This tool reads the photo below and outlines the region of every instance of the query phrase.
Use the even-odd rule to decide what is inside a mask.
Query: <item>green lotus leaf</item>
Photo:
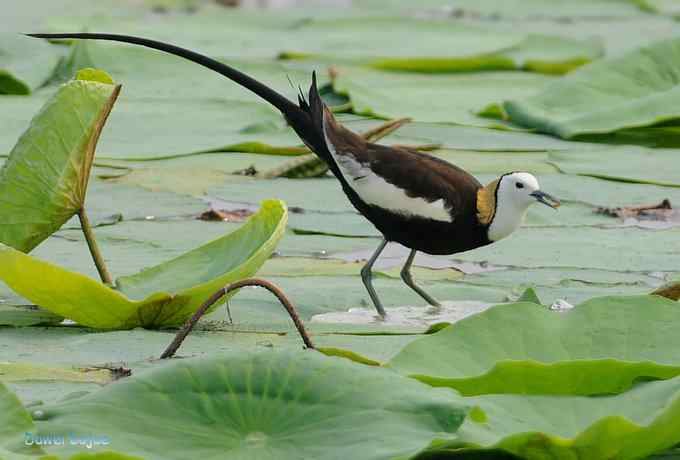
[[[680,71],[680,39],[669,39],[646,46],[617,57],[592,63],[544,87],[542,91],[524,98],[505,97],[504,108],[512,122],[564,138],[572,138],[578,135],[608,133],[627,128],[645,127],[680,118],[679,104],[680,100],[680,87],[677,76]]]
[[[389,119],[404,117],[409,117],[416,121],[438,123],[451,123],[475,126],[497,126],[502,123],[498,120],[484,118],[474,115],[494,102],[506,98],[522,98],[540,92],[554,77],[536,74],[512,72],[490,72],[475,74],[435,75],[407,74],[351,67],[338,69],[338,75],[333,84],[335,91],[348,96],[352,102],[354,112],[363,115]]]
[[[175,362],[160,368],[125,379],[76,400],[40,408],[40,414],[33,413],[40,433],[66,434],[103,433],[111,438],[111,449],[150,460],[158,459],[217,458],[271,460],[302,459],[382,459],[407,458],[426,447],[435,439],[452,440],[466,413],[458,396],[449,391],[434,389],[389,371],[355,364],[343,359],[326,357],[314,351],[282,352],[267,351],[256,353],[234,352],[224,355]],[[54,454],[70,449],[52,448]]]
[[[139,326],[150,328],[180,325],[216,290],[234,281],[253,275],[272,253],[284,232],[287,220],[287,211],[283,202],[272,200],[263,202],[260,211],[235,231],[167,262],[134,275],[119,278],[116,282],[117,289],[112,289],[88,277],[26,255],[7,246],[0,244],[0,278],[17,293],[48,310],[90,327],[106,329],[135,328]]]
[[[669,332],[680,326],[679,303],[655,296],[631,296],[627,297],[602,297],[589,300],[568,311],[555,312],[534,303],[518,303],[496,306],[484,312],[464,319],[441,331],[410,343],[386,364],[391,368],[435,386],[449,386],[467,395],[507,393],[574,395],[591,395],[620,393],[641,380],[670,378],[680,374],[680,360],[675,352],[680,345],[680,336]]]
[[[89,80],[74,80],[62,86],[33,119],[29,127],[19,139],[0,173],[0,242],[24,252],[29,252],[59,228],[83,207],[98,138],[121,87]]]
[[[38,43],[34,40],[11,33],[1,33],[0,38],[0,94],[7,94],[26,95],[47,81],[57,65],[60,57],[59,50],[48,43]]]
[[[622,394],[597,397],[575,396],[501,395],[491,395],[465,399],[468,403],[478,405],[470,414],[478,413],[480,417],[468,417],[459,430],[457,440],[445,446],[438,446],[443,458],[475,458],[472,454],[480,454],[486,450],[502,450],[528,460],[565,459],[616,460],[641,459],[669,448],[680,442],[680,377],[665,381],[644,383]]]

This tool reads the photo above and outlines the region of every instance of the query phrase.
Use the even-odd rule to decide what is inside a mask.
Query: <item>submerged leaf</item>
[[[189,317],[210,294],[229,283],[253,275],[273,252],[285,229],[288,214],[282,201],[263,201],[260,211],[235,231],[167,262],[134,275],[119,278],[116,282],[118,290],[112,289],[85,276],[39,260],[0,244],[0,278],[19,294],[48,310],[90,327],[108,329],[142,327],[153,328],[179,325]]]
[[[680,156],[676,149],[651,149],[627,146],[619,146],[587,151],[575,150],[569,150],[561,152],[550,152],[547,159],[563,172],[569,174],[577,174],[624,182],[632,182],[659,185],[669,187],[680,187]]]
[[[632,297],[605,297],[592,299],[567,312],[558,313],[533,303],[519,303],[497,306],[477,315],[466,318],[434,335],[429,335],[408,345],[388,363],[389,367],[435,386],[449,386],[467,395],[498,393],[557,394],[595,395],[623,392],[640,380],[669,378],[680,374],[680,360],[675,352],[680,345],[680,336],[669,332],[680,326],[679,304],[657,296],[636,296]]]
[[[29,252],[57,230],[83,207],[98,138],[120,90],[120,86],[87,80],[74,80],[61,87],[33,119],[30,126],[19,139],[0,173],[0,242],[24,252]]]
[[[267,351],[258,353],[233,353],[201,359],[183,360],[119,382],[79,399],[43,408],[37,424],[41,433],[65,434],[106,433],[111,437],[112,447],[127,454],[139,455],[147,459],[229,458],[242,460],[345,459],[385,460],[409,457],[426,447],[435,439],[452,440],[466,413],[459,397],[450,392],[434,389],[386,370],[356,364],[344,359],[326,357],[313,351],[292,353]],[[138,429],[130,430],[131,419]]]
[[[89,368],[73,369],[53,367],[32,364],[0,362],[0,381],[5,382],[34,381],[52,381],[86,383],[96,383],[102,385],[109,383],[116,377],[110,369],[96,368]]]
[[[7,326],[20,327],[42,325],[52,325],[60,323],[64,318],[43,309],[28,305],[0,305],[0,326]]]

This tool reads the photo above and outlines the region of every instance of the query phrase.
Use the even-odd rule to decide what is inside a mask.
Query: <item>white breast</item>
[[[527,213],[527,209],[522,210],[512,209],[509,207],[498,207],[493,219],[488,230],[488,239],[495,242],[508,236],[520,227]]]
[[[388,182],[373,172],[368,165],[363,165],[350,156],[339,155],[326,134],[326,128],[324,122],[324,136],[328,149],[338,165],[344,178],[348,184],[364,202],[399,214],[415,216],[446,222],[451,222],[451,216],[442,198],[431,203],[422,198],[408,196],[404,190]]]

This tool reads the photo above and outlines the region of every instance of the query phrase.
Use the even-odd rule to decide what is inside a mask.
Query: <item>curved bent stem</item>
[[[172,342],[161,355],[160,359],[165,359],[173,357],[184,340],[207,310],[224,296],[233,291],[248,286],[258,286],[266,289],[276,296],[287,311],[291,318],[306,347],[311,349],[315,348],[312,343],[302,321],[299,317],[295,308],[280,288],[267,280],[256,278],[250,278],[235,282],[217,291],[208,299],[203,303],[177,334]]]

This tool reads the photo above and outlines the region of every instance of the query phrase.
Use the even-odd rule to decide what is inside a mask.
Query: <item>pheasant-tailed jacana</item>
[[[447,255],[466,251],[490,244],[508,236],[520,226],[530,205],[537,202],[556,208],[560,202],[541,190],[537,178],[526,172],[510,172],[483,186],[470,174],[458,167],[436,157],[405,148],[385,146],[368,142],[339,124],[319,96],[314,72],[307,100],[300,91],[297,105],[272,89],[227,65],[198,53],[169,44],[137,37],[113,34],[87,33],[58,33],[54,34],[28,34],[33,37],[52,39],[90,39],[109,40],[140,45],[173,54],[214,70],[253,92],[277,108],[306,145],[328,164],[353,206],[383,234],[383,240],[361,271],[362,280],[379,314],[384,317],[385,311],[372,285],[372,267],[388,242],[396,242],[412,249],[401,272],[402,280],[431,305],[437,306],[438,302],[413,282],[410,269],[417,251],[438,255]]]

